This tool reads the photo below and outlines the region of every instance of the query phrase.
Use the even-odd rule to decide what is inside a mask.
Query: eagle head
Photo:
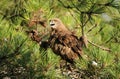
[[[54,29],[60,28],[62,25],[63,27],[63,25],[60,19],[56,18],[52,19],[48,22],[50,22],[50,27]]]
[[[71,34],[71,33],[65,26],[60,19],[56,18],[49,20],[50,24],[50,26],[51,28],[60,32],[67,33]]]

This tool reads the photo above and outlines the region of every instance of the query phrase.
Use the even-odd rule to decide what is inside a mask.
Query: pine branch
[[[96,35],[102,31],[104,27],[101,27],[98,32],[95,33],[95,35]]]
[[[14,49],[13,53],[11,53],[11,54],[0,57],[0,64],[8,59],[12,57],[14,57],[20,54],[20,50],[22,46],[23,46],[27,39],[26,37],[26,39],[22,41],[22,42],[19,46]]]
[[[89,29],[87,33],[91,32],[96,26],[97,28],[97,24],[94,25],[94,26]]]
[[[87,41],[94,46],[95,46],[101,49],[106,51],[111,52],[111,49],[101,46],[98,45],[94,43],[89,40]]]

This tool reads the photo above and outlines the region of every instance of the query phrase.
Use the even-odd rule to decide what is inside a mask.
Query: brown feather
[[[26,31],[29,35],[29,36],[32,40],[37,42],[38,43],[42,42],[41,41],[41,38],[39,37],[38,32],[37,30],[32,30],[30,31]]]

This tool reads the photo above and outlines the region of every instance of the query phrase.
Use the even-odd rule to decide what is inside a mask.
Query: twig
[[[97,24],[94,25],[94,26],[89,29],[87,33],[91,32],[96,26],[97,28]]]
[[[114,36],[110,37],[105,43],[107,43],[111,41],[114,37]]]
[[[116,37],[114,36],[117,35],[118,32],[116,32],[112,35],[113,36],[109,38],[105,43],[107,43]]]
[[[102,31],[104,27],[101,27],[98,32],[97,32],[93,35],[96,35]]]
[[[88,41],[89,43],[103,50],[110,52],[111,50],[108,48],[106,48],[102,46],[100,46],[94,43],[89,40]]]

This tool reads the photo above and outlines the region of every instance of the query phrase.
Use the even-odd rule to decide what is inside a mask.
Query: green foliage
[[[81,78],[86,79],[119,79],[120,77],[120,44],[120,22],[119,24],[120,18],[120,1],[118,0],[10,0],[12,1],[5,0],[1,0],[0,3],[0,8],[1,6],[0,13],[0,78],[9,77],[16,79],[69,79],[69,78],[63,75],[62,72],[59,67],[60,63],[60,57],[55,55],[50,48],[46,50],[40,47],[39,44],[34,41],[33,42],[27,34],[26,35],[26,30],[32,29],[28,27],[27,26],[27,25],[33,16],[33,13],[39,10],[43,10],[43,14],[40,14],[41,17],[46,19],[47,21],[52,18],[56,17],[60,18],[63,22],[70,30],[75,31],[77,36],[79,37],[82,35],[86,35],[88,39],[97,44],[98,45],[89,44],[88,45],[88,49],[83,47],[84,55],[83,59],[78,60],[76,64],[77,68],[79,68],[79,73],[82,75]],[[33,25],[38,27],[41,36],[43,31],[48,32],[49,30],[48,24],[46,28],[44,28],[40,25]],[[103,50],[98,46],[97,45],[104,46],[102,47],[107,47],[112,51],[107,51]],[[92,65],[94,60],[97,64],[97,66]],[[46,38],[44,39],[45,41],[48,37],[46,36],[42,36]],[[35,27],[31,28],[34,29]]]

